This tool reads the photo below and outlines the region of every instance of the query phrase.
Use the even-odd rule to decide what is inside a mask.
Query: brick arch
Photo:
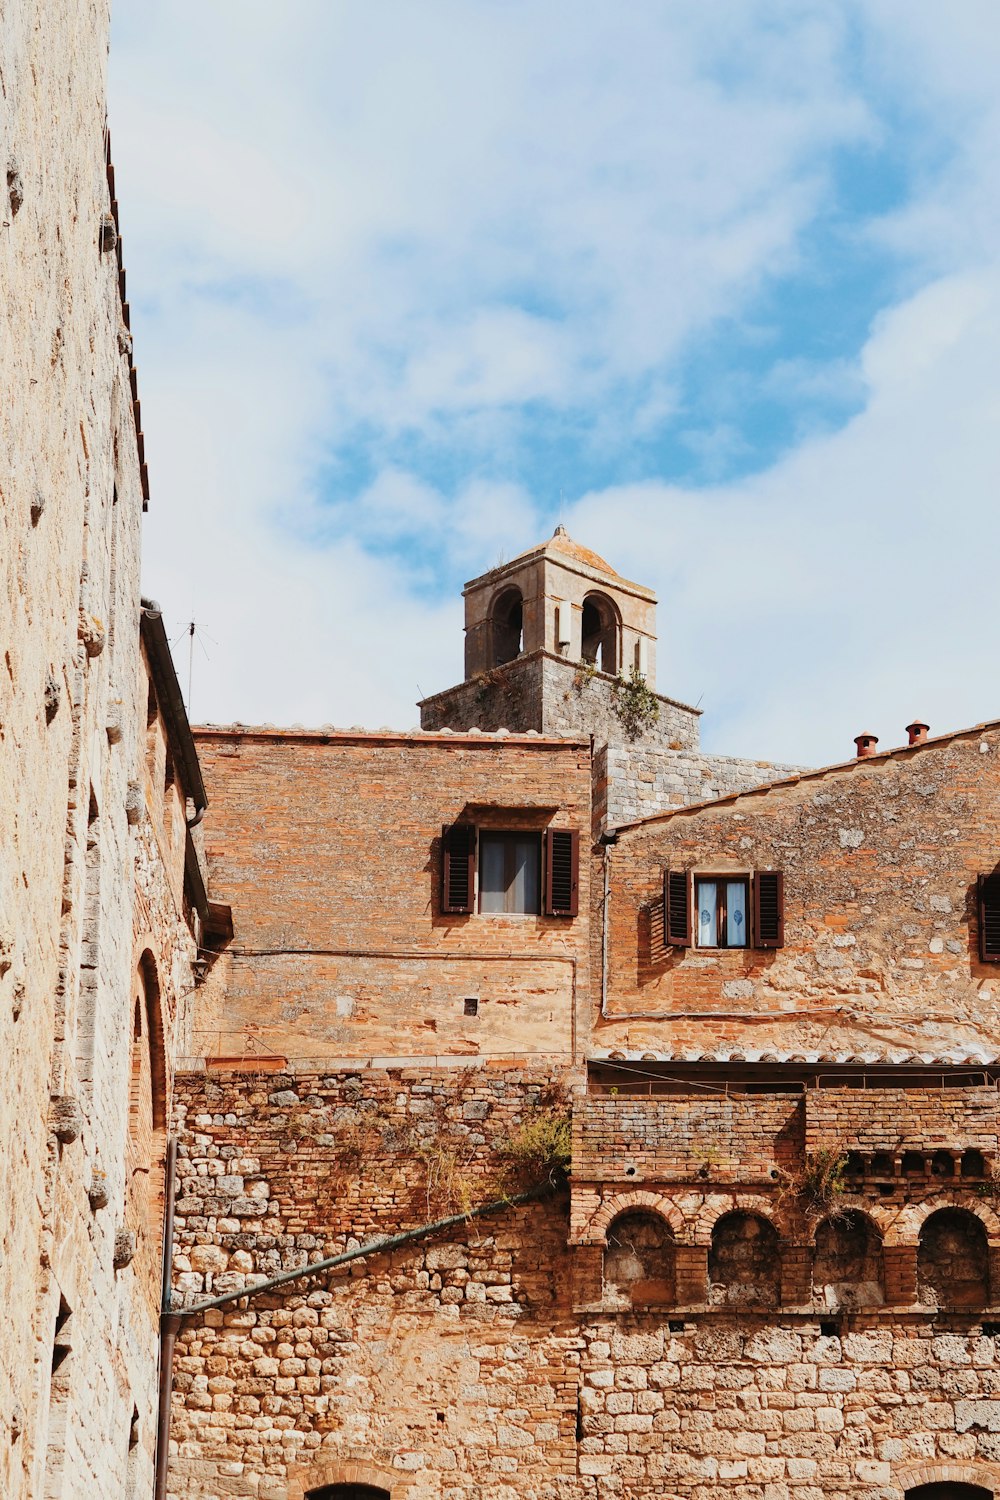
[[[955,1195],[939,1194],[924,1201],[904,1206],[893,1220],[886,1233],[884,1241],[886,1245],[916,1245],[924,1222],[933,1214],[943,1209],[964,1210],[980,1221],[985,1231],[988,1244],[992,1248],[1000,1247],[1000,1218],[995,1211],[980,1201],[973,1203],[964,1199],[958,1200]]]
[[[381,1466],[362,1459],[353,1459],[342,1456],[325,1458],[317,1456],[315,1462],[290,1468],[288,1476],[287,1500],[303,1500],[308,1491],[336,1484],[364,1485],[387,1491],[395,1499],[412,1481],[413,1475]]]
[[[705,1202],[691,1223],[691,1238],[693,1243],[706,1246],[710,1246],[715,1225],[723,1216],[734,1213],[752,1214],[762,1218],[774,1228],[781,1240],[783,1236],[782,1226],[775,1214],[773,1202],[763,1196],[737,1192],[724,1199],[714,1198]]]
[[[685,1221],[678,1208],[671,1199],[648,1190],[638,1190],[617,1194],[605,1201],[592,1217],[587,1227],[585,1243],[606,1245],[607,1231],[615,1219],[628,1212],[650,1212],[665,1221],[676,1239],[684,1233]]]
[[[901,1465],[893,1474],[893,1484],[898,1485],[900,1495],[926,1484],[939,1483],[963,1484],[981,1487],[1000,1495],[1000,1466],[986,1463],[936,1462],[912,1461]]]
[[[885,1244],[886,1237],[895,1221],[895,1215],[886,1212],[879,1205],[869,1204],[864,1209],[851,1204],[839,1209],[834,1209],[818,1218],[812,1228],[812,1239],[814,1243],[816,1234],[821,1226],[839,1213],[852,1213],[865,1220]]]

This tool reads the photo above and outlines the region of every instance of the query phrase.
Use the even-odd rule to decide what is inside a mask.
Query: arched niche
[[[884,1303],[884,1277],[882,1239],[877,1229],[863,1213],[851,1210],[821,1221],[816,1230],[813,1281],[814,1296],[831,1309],[868,1307]]]
[[[777,1306],[780,1300],[780,1263],[778,1235],[773,1225],[761,1215],[735,1210],[720,1217],[713,1227],[709,1257],[709,1301],[715,1304],[756,1305]]]
[[[929,1215],[920,1228],[917,1263],[919,1301],[926,1305],[955,1309],[981,1307],[989,1302],[989,1255],[986,1231],[980,1220],[968,1210],[957,1208],[942,1208]]]
[[[659,1304],[672,1304],[675,1300],[675,1263],[674,1242],[670,1227],[658,1214],[639,1210],[620,1214],[607,1229],[607,1245],[603,1260],[604,1299],[609,1304],[619,1307]]]
[[[581,634],[581,654],[583,661],[591,663],[601,671],[613,675],[619,670],[620,617],[616,606],[608,596],[601,593],[593,592],[585,596],[582,611]]]
[[[523,596],[517,587],[512,586],[503,590],[494,600],[490,610],[491,666],[499,666],[516,659],[523,649]]]
[[[974,1484],[946,1481],[941,1481],[921,1485],[905,1490],[906,1500],[994,1500],[994,1489]]]
[[[352,1483],[338,1483],[315,1488],[306,1492],[305,1500],[391,1500],[390,1491],[376,1486]]]

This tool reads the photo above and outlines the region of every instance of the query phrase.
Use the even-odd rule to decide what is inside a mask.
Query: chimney
[[[910,746],[922,744],[927,741],[929,726],[921,721],[914,721],[906,726],[906,731],[908,735],[908,742]]]
[[[855,737],[856,751],[857,758],[867,758],[875,754],[878,741],[878,737],[871,734],[866,733]]]

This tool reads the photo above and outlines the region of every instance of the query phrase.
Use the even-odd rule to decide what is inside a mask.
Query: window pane
[[[727,927],[726,934],[726,945],[730,947],[747,947],[747,883],[741,880],[726,882]]]
[[[519,835],[511,833],[483,833],[480,838],[480,908],[481,912],[536,913],[540,912],[540,838],[536,835]]]
[[[696,881],[698,933],[697,941],[698,946],[711,947],[717,946],[717,883],[713,880],[700,880]]]
[[[540,911],[539,892],[539,842],[537,838],[517,839],[514,845],[515,855],[515,865],[512,900],[507,909],[514,912],[531,913]]]
[[[485,912],[502,912],[505,908],[506,881],[505,876],[505,844],[504,839],[484,834],[481,838],[480,887],[480,909]]]

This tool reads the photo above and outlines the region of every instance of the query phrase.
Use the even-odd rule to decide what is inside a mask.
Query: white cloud
[[[780,8],[745,0],[673,8],[640,0],[623,11],[569,4],[296,0],[279,9],[257,0],[120,0],[112,58],[112,123],[152,486],[145,582],[179,624],[191,609],[216,642],[195,666],[195,715],[217,719],[414,723],[413,699],[461,676],[461,581],[544,534],[560,487],[580,493],[579,469],[525,465],[525,431],[539,453],[557,419],[603,459],[654,433],[680,409],[683,360],[706,329],[749,308],[756,290],[802,265],[803,232],[828,202],[836,154],[845,147],[879,149],[901,115],[911,190],[897,211],[855,229],[912,264],[914,295],[883,313],[857,363],[783,351],[762,386],[867,393],[864,409],[841,432],[806,436],[767,472],[707,491],[654,483],[603,487],[567,509],[566,522],[621,569],[661,590],[662,690],[706,699],[706,735],[719,749],[821,760],[840,754],[860,727],[895,736],[914,711],[942,728],[995,711],[986,618],[996,537],[1000,104],[994,99],[1000,20],[992,0],[867,0],[861,8],[794,0]],[[721,462],[747,441],[730,414],[702,441]],[[455,454],[430,477],[399,448],[409,440]]]

